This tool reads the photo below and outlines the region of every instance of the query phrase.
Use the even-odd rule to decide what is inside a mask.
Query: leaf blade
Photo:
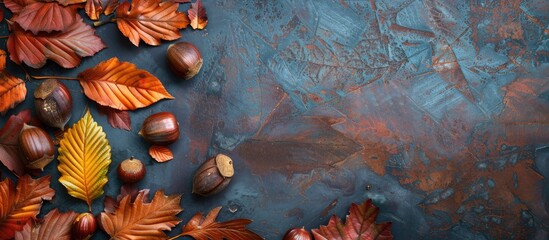
[[[39,224],[32,224],[29,221],[25,226],[22,231],[15,233],[15,240],[71,240],[71,230],[72,224],[78,213],[72,212],[60,213],[56,208],[47,214],[44,218],[44,222]]]
[[[236,239],[259,240],[263,239],[263,238],[245,227],[252,221],[247,219],[236,219],[223,222],[215,222],[216,219],[222,207],[218,207],[211,210],[205,218],[202,213],[195,214],[183,228],[183,231],[180,236],[190,236],[197,240],[220,239]]]
[[[190,24],[193,29],[203,29],[207,26],[208,20],[205,8],[204,8],[201,0],[198,0],[194,3],[192,3],[190,8],[188,11],[188,16],[190,20]]]
[[[78,18],[76,8],[72,7],[64,7],[55,2],[35,2],[24,7],[15,18],[15,21],[25,30],[29,30],[35,35],[42,31],[44,32],[63,31],[71,26]]]
[[[164,162],[169,161],[173,159],[173,154],[171,150],[168,147],[164,146],[156,145],[152,145],[149,149],[149,154],[152,158],[158,162]]]
[[[0,70],[0,114],[4,115],[8,110],[14,107],[25,99],[27,91],[24,81],[18,78],[3,70]]]

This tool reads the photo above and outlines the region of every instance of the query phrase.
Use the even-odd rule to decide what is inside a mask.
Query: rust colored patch
[[[331,210],[337,206],[338,200],[337,198],[335,199],[331,202],[321,211],[320,216],[323,217],[328,215]]]

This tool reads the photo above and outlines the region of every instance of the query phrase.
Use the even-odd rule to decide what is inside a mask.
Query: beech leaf
[[[109,15],[109,14],[113,13],[118,6],[119,2],[118,0],[88,0],[85,5],[85,11],[88,16],[91,20],[97,20],[99,19],[101,14]]]
[[[0,112],[3,116],[10,109],[14,107],[25,99],[27,91],[24,81],[12,75],[4,70],[0,70]]]
[[[177,11],[179,4],[173,2],[157,0],[135,0],[130,3],[126,1],[120,4],[117,10],[116,17],[116,21],[120,32],[130,40],[137,47],[142,39],[147,44],[155,46],[160,44],[160,40],[174,40],[180,38],[179,29],[185,28],[189,24],[189,20],[185,14]]]
[[[15,233],[15,240],[71,240],[71,231],[72,225],[74,220],[78,214],[74,212],[59,213],[57,209],[51,211],[44,217],[43,222],[32,224],[30,220],[24,227],[22,231]]]
[[[74,197],[84,200],[88,205],[91,212],[91,202],[104,193],[103,188],[108,181],[107,174],[108,168],[111,161],[111,148],[103,130],[94,120],[88,110],[85,115],[66,132],[60,142],[59,153],[59,162],[58,169],[61,174],[59,180],[67,189],[69,194]]]
[[[353,203],[350,208],[349,215],[347,215],[345,224],[335,215],[331,217],[327,226],[320,226],[320,228],[312,230],[315,240],[366,240],[377,239],[382,240],[389,239],[393,239],[391,231],[391,223],[376,224],[375,219],[379,211],[378,207],[374,206],[371,199],[368,200],[359,205]]]
[[[157,191],[150,203],[145,202],[144,192],[140,192],[132,204],[130,195],[126,196],[121,200],[117,209],[112,213],[101,213],[100,218],[102,229],[113,239],[166,239],[167,237],[163,230],[170,230],[181,221],[175,216],[183,210],[180,206],[181,196],[177,195],[166,196],[162,191]]]
[[[63,32],[41,33],[35,35],[22,29],[17,23],[11,24],[11,33],[8,39],[7,45],[11,60],[18,64],[24,63],[33,68],[39,68],[45,65],[48,58],[65,68],[73,68],[79,65],[81,61],[81,57],[91,56],[106,47],[100,38],[96,36],[93,28],[83,22],[81,18],[77,16],[78,20]]]
[[[149,153],[152,158],[158,162],[164,162],[169,161],[173,159],[173,154],[172,152],[168,147],[164,146],[156,145],[154,145],[149,148]]]
[[[64,6],[68,6],[69,5],[83,3],[87,2],[87,0],[53,0],[56,2]],[[52,1],[50,0],[46,0],[47,2]],[[89,0],[88,1],[89,3]]]
[[[169,94],[160,81],[160,80],[145,70],[139,69],[133,64],[128,62],[120,62],[116,57],[100,63],[96,66],[79,73],[78,78],[86,96],[99,104],[120,110],[134,110],[138,108],[146,107],[162,99],[173,99],[173,96]]]
[[[36,217],[38,214],[42,205],[43,200],[51,200],[55,194],[54,190],[50,186],[50,176],[47,176],[33,180],[30,176],[26,175],[18,179],[17,187],[10,179],[6,179],[0,183],[0,239],[10,239],[14,237],[16,231],[22,230],[29,220]]]
[[[3,2],[6,7],[14,14],[18,14],[26,7],[24,6],[30,5],[37,2],[36,0],[4,0]]]
[[[131,130],[131,119],[128,111],[124,111],[111,108],[106,106],[98,105],[97,108],[99,112],[105,114],[109,123],[112,127],[129,131]]]
[[[76,8],[72,7],[64,7],[55,2],[37,2],[24,6],[15,18],[15,22],[17,22],[22,29],[31,31],[35,35],[41,32],[63,31],[67,29],[77,21],[78,17]]]
[[[204,8],[201,0],[198,0],[194,3],[192,3],[190,8],[188,11],[188,16],[190,20],[190,24],[193,29],[203,29],[207,26],[208,20],[205,8]]]
[[[0,130],[0,162],[10,170],[18,176],[22,176],[25,172],[24,163],[22,156],[19,152],[18,143],[18,138],[19,134],[23,127],[25,122],[20,116],[12,115]]]

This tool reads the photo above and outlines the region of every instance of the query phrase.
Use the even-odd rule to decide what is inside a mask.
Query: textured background
[[[81,71],[113,56],[129,61],[159,77],[176,100],[162,102],[132,113],[132,132],[113,129],[96,110],[96,105],[84,97],[77,82],[66,81],[76,100],[71,124],[78,120],[87,105],[106,132],[113,149],[113,161],[106,190],[108,195],[117,195],[119,185],[114,168],[122,160],[132,155],[147,162],[148,176],[140,184],[140,188],[165,189],[169,194],[183,193],[181,218],[188,219],[197,211],[207,211],[222,204],[221,219],[244,217],[253,219],[252,229],[268,239],[279,239],[290,226],[313,228],[326,223],[331,214],[345,215],[350,203],[371,198],[381,209],[378,221],[392,221],[394,235],[399,239],[546,239],[549,235],[549,185],[544,176],[549,176],[549,3],[545,0],[460,1],[444,0],[361,0],[357,1],[273,0],[204,0],[210,21],[205,31],[182,30],[182,40],[196,44],[203,53],[205,64],[200,74],[189,82],[179,81],[167,68],[165,54],[168,42],[158,47],[135,47],[117,31],[114,23],[96,29],[109,48],[84,61],[80,67],[66,71],[51,63],[33,74],[75,76]],[[176,157],[172,162],[158,164],[149,158],[146,149],[148,145],[136,134],[145,116],[161,111],[175,112],[183,131],[182,138],[172,146]],[[235,161],[237,175],[227,190],[211,198],[191,196],[192,174],[202,161],[220,152],[229,154]],[[70,197],[56,180],[59,176],[55,161],[44,172],[53,176],[56,198],[44,207],[45,211],[56,208],[86,211],[85,203]],[[30,107],[32,100],[29,94],[27,100],[8,115]],[[8,62],[10,70],[20,77],[24,76],[20,68]],[[94,202],[94,214],[102,210],[102,198]],[[31,94],[40,82],[32,80],[27,85]],[[6,25],[2,24],[1,31],[7,35]],[[0,118],[0,126],[7,120],[5,116]],[[335,207],[326,207],[335,201]]]

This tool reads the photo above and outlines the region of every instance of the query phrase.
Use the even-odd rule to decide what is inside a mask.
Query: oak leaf
[[[104,193],[103,188],[108,181],[107,174],[108,168],[111,161],[111,148],[103,130],[94,120],[88,110],[85,115],[66,132],[60,142],[59,153],[59,162],[58,169],[62,175],[59,179],[61,184],[65,186],[71,196],[84,200],[88,205],[91,212],[91,202]]]
[[[368,200],[359,205],[353,203],[350,208],[349,213],[346,218],[346,224],[342,223],[341,219],[334,215],[331,217],[327,226],[322,226],[318,229],[313,229],[312,232],[316,240],[365,240],[378,239],[382,240],[389,239],[393,239],[391,231],[391,223],[376,224],[375,219],[379,211],[379,208],[373,205],[371,199]]]
[[[47,214],[44,218],[42,222],[32,224],[30,220],[24,227],[23,230],[15,234],[15,240],[71,240],[71,230],[73,222],[77,215],[77,213],[73,212],[60,213],[56,208]]]
[[[190,24],[193,29],[203,29],[207,26],[208,20],[205,8],[204,8],[201,0],[198,0],[194,3],[192,3],[190,8],[188,11],[188,16],[190,20]]]
[[[97,108],[99,112],[105,114],[109,123],[112,127],[129,131],[131,130],[131,119],[128,111],[124,111],[108,107],[107,106],[97,105]]]
[[[99,104],[120,110],[133,110],[148,106],[162,99],[174,99],[164,87],[158,78],[144,70],[136,68],[134,64],[126,62],[120,62],[116,57],[100,63],[96,66],[79,73],[78,78],[86,96]]]
[[[107,213],[103,212],[100,216],[101,226],[106,233],[113,239],[166,239],[167,237],[163,230],[170,230],[181,221],[175,216],[183,210],[180,206],[181,196],[173,195],[167,196],[161,191],[157,191],[150,203],[145,202],[144,192],[140,192],[133,203],[131,201],[131,196],[125,196],[120,202],[118,207],[114,213]]]
[[[218,207],[211,210],[205,218],[202,213],[198,213],[193,216],[183,228],[183,232],[179,236],[190,236],[197,240],[222,239],[231,239],[262,240],[263,238],[255,233],[245,227],[253,221],[246,219],[236,219],[223,222],[217,222],[215,221],[222,207]]]
[[[93,28],[83,22],[81,18],[77,16],[78,20],[63,32],[41,33],[35,35],[23,29],[16,23],[11,24],[11,33],[8,39],[7,45],[11,60],[18,64],[24,63],[33,68],[39,68],[45,65],[48,58],[65,68],[73,68],[79,65],[81,61],[81,57],[91,56],[106,47],[100,38],[96,36]]]
[[[31,4],[24,6],[15,18],[15,22],[17,22],[22,29],[30,31],[35,35],[40,32],[65,31],[79,19],[76,8],[72,7],[64,7],[55,2],[36,2]]]
[[[189,24],[189,20],[185,14],[177,11],[179,4],[172,2],[157,0],[135,0],[130,3],[126,1],[120,4],[116,13],[116,21],[119,29],[124,36],[128,37],[135,46],[139,45],[140,39],[146,43],[154,46],[159,45],[161,39],[168,40],[174,40],[180,38],[179,29],[185,28]]]
[[[154,145],[149,148],[149,154],[152,158],[158,162],[164,162],[169,161],[173,159],[173,154],[171,150],[168,147],[164,146],[156,145]]]
[[[27,91],[24,81],[12,75],[4,70],[5,66],[6,51],[0,49],[0,113],[3,115],[10,109],[14,107],[25,99]]]
[[[26,175],[18,179],[17,187],[10,179],[6,179],[0,183],[0,239],[10,239],[14,237],[16,231],[22,230],[29,220],[36,217],[38,214],[42,205],[43,200],[51,200],[55,194],[54,190],[50,186],[50,176],[47,176],[33,180],[30,176]]]
[[[25,122],[19,114],[17,115],[13,115],[8,119],[4,125],[0,130],[0,162],[10,170],[18,176],[22,176],[25,172],[24,164],[24,160],[22,156],[19,151],[18,142],[18,138],[19,134],[23,127]]]

